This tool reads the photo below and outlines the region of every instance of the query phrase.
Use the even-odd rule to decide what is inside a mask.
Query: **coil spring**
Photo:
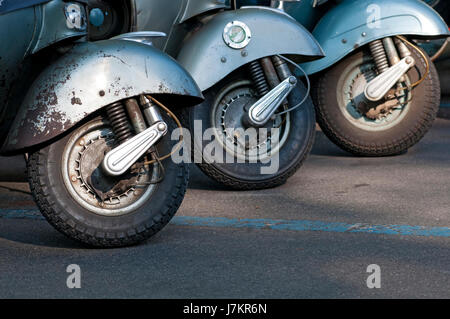
[[[120,102],[116,102],[106,107],[106,112],[114,132],[115,136],[120,144],[133,136],[133,134],[129,122],[128,117],[125,111],[123,104]]]
[[[372,56],[378,69],[379,73],[382,73],[386,71],[389,67],[389,65],[385,49],[383,44],[381,40],[375,40],[369,44]]]
[[[259,61],[254,61],[249,64],[250,72],[250,74],[256,88],[256,90],[259,96],[263,96],[267,94],[269,91],[269,87],[263,70],[261,65]]]

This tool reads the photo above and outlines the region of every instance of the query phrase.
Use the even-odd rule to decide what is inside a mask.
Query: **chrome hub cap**
[[[373,62],[370,58],[365,58],[363,64],[357,63],[348,66],[341,76],[337,90],[338,101],[339,107],[345,118],[353,125],[361,129],[368,131],[381,131],[389,129],[401,122],[409,110],[410,94],[409,90],[397,90],[402,87],[407,87],[410,83],[408,78],[406,83],[399,84],[399,88],[393,88],[392,93],[397,93],[397,95],[392,95],[391,99],[384,99],[378,102],[370,102],[365,98],[364,91],[366,84],[376,77],[376,68]]]
[[[129,172],[117,177],[112,177],[104,174],[101,165],[104,155],[115,146],[114,136],[110,127],[101,120],[82,126],[69,140],[63,153],[63,176],[66,187],[78,204],[90,211],[97,214],[108,216],[123,215],[133,211],[145,203],[157,185],[148,183],[158,178],[159,172],[157,164],[150,167],[138,162]]]
[[[289,114],[281,116],[276,116],[267,123],[262,130],[254,128],[248,128],[243,125],[242,120],[248,110],[258,99],[256,93],[251,87],[251,81],[243,81],[233,84],[223,90],[216,100],[212,110],[212,117],[211,119],[216,139],[227,152],[237,159],[250,161],[261,160],[269,158],[282,147],[288,136],[290,127],[290,123]],[[244,137],[242,136],[246,130],[251,130],[254,129],[255,134],[248,134]]]

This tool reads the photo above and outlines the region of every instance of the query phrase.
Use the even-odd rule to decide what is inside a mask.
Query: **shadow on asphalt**
[[[127,247],[115,249],[99,248],[86,245],[77,242],[60,233],[44,220],[39,218],[31,219],[27,219],[1,219],[0,228],[0,242],[5,240],[20,246],[24,244],[27,245],[38,246],[43,248],[76,250],[79,251],[83,250],[88,251],[116,251],[122,249],[127,249]],[[139,247],[156,245],[160,244],[166,240],[164,231],[158,233],[148,240],[143,242],[136,246],[130,246],[133,247]]]
[[[341,149],[329,140],[323,132],[319,130],[316,130],[316,135],[314,145],[310,155],[325,156],[345,158],[353,158],[357,157]],[[194,164],[190,164],[190,177],[189,188],[199,190],[206,190],[229,191],[235,191],[234,189],[227,187],[207,176]]]
[[[226,191],[236,191],[214,180],[206,175],[198,168],[196,164],[190,164],[190,170],[189,187],[190,189],[203,190]]]
[[[82,251],[83,247],[60,244],[65,240],[40,224],[42,231],[36,234],[31,220],[19,229],[28,239],[15,237],[19,242],[39,244],[29,239],[34,238],[46,243],[50,249],[39,247],[33,249],[2,244],[5,255],[15,257],[6,259],[0,265],[0,270],[4,274],[0,296],[9,297],[15,293],[19,296],[36,297],[70,297],[72,293],[63,284],[66,280],[65,265],[75,261],[85,269],[85,281],[90,284],[73,296],[97,297],[180,298],[323,298],[350,297],[444,297],[448,295],[448,246],[446,242],[426,238],[413,240],[398,236],[382,236],[359,234],[336,234],[330,242],[330,233],[316,232],[304,232],[214,229],[172,226],[163,231],[151,241],[131,249],[98,249]],[[367,265],[374,263],[380,265],[383,272],[382,289],[366,289]],[[40,276],[24,276],[29,271]],[[34,282],[24,282],[23,277]],[[43,285],[44,290],[34,289]],[[18,273],[17,264],[22,267]],[[53,248],[71,248],[58,250]]]
[[[353,157],[355,156],[341,149],[329,140],[327,136],[320,130],[316,130],[315,141],[313,148],[310,155],[326,156],[339,157]]]
[[[206,190],[229,191],[237,191],[235,190],[223,185],[204,174],[195,164],[190,164],[190,175],[189,188],[199,190]],[[331,142],[325,135],[322,131],[318,130],[316,132],[316,136],[313,148],[310,155],[326,156],[337,157],[355,157],[349,153],[342,150]]]
[[[46,247],[51,248],[78,249],[87,249],[88,247],[78,243],[68,238],[54,229],[44,220],[39,220],[40,222],[35,222],[38,220],[28,219],[2,219],[0,226],[0,240],[6,240],[20,245],[21,244]]]
[[[237,217],[229,212],[243,211],[246,218],[301,219],[311,220],[361,222],[391,224],[396,223],[414,225],[440,226],[448,222],[444,215],[440,216],[440,207],[446,206],[446,183],[441,180],[436,184],[437,175],[448,167],[450,131],[450,121],[440,120],[423,141],[409,151],[406,155],[380,159],[356,159],[333,145],[322,132],[318,132],[312,155],[309,159],[307,165],[312,174],[301,173],[294,175],[287,184],[275,189],[255,192],[234,192],[209,178],[193,165],[189,187],[195,191],[189,193],[179,213],[196,214],[203,217],[220,212],[220,216],[231,218]],[[37,223],[33,220],[1,219],[0,228],[0,239],[25,244],[61,248],[86,249],[56,231],[46,223]],[[25,184],[0,185],[0,200],[6,209],[22,209],[35,206]],[[355,179],[353,183],[338,183],[336,179],[345,177],[346,172],[365,171],[367,167],[367,177]],[[428,198],[416,201],[424,196],[423,183],[433,185],[434,191],[425,191]],[[383,170],[388,167],[393,171],[389,179],[375,170]],[[407,192],[400,192],[399,187],[406,181],[411,184]],[[214,191],[214,197],[204,201],[205,194],[202,190]],[[424,219],[410,215],[415,211],[423,211]],[[158,243],[159,234],[148,243]],[[163,231],[162,236],[166,238],[167,234]],[[416,203],[414,207],[407,203]],[[336,178],[330,180],[330,175]],[[424,174],[415,174],[419,171]],[[214,207],[210,206],[213,200]]]

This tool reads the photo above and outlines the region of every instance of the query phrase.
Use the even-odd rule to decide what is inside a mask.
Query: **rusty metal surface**
[[[77,46],[45,70],[32,85],[25,97],[6,141],[2,148],[2,153],[15,151],[50,140],[72,127],[82,119],[105,106],[117,101],[142,94],[165,94],[183,96],[183,106],[194,105],[202,101],[203,97],[201,92],[189,74],[172,59],[158,50],[147,45],[121,40],[109,40],[92,43],[84,43]]]

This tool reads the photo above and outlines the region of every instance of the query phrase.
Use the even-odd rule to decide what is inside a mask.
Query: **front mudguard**
[[[185,44],[178,55],[178,61],[194,78],[203,92],[221,80],[230,73],[243,65],[263,57],[279,54],[285,54],[301,56],[308,61],[324,57],[323,52],[319,45],[309,32],[291,17],[281,11],[265,7],[250,7],[237,10],[223,12],[216,15],[190,37]],[[232,21],[239,21],[245,23],[251,31],[251,40],[245,48],[239,49],[233,49],[226,44],[223,38],[224,27]]]
[[[449,29],[440,15],[424,2],[419,0],[405,0],[401,1],[391,0],[382,0],[374,2],[373,0],[345,0],[331,10],[323,17],[315,28],[313,34],[322,47],[326,55],[325,59],[301,64],[308,74],[313,74],[321,71],[333,65],[355,50],[375,40],[396,35],[408,35],[433,38],[450,36]]]
[[[33,83],[27,92],[1,151],[3,153],[15,152],[53,139],[71,128],[90,114],[110,104],[123,99],[144,94],[153,94],[174,95],[182,98],[182,106],[191,106],[200,103],[203,99],[202,93],[190,75],[174,60],[151,46],[135,42],[123,40],[107,40],[91,43],[84,43],[78,45],[54,63],[45,69]]]

